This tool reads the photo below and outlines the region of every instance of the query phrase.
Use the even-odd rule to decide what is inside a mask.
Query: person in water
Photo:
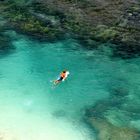
[[[67,77],[67,76],[69,73],[69,72],[65,70],[60,73],[60,77],[56,80],[55,79],[54,84],[56,84],[60,83],[60,82],[65,80]]]

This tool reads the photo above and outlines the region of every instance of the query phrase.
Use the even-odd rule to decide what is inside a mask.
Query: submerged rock
[[[108,121],[109,122],[114,125],[121,127],[129,127],[131,120],[133,120],[133,118],[132,113],[127,111],[116,108],[112,108],[114,107],[111,108],[104,113],[104,119],[105,117]]]
[[[6,33],[6,29],[2,27],[0,27],[0,57],[1,57],[11,54],[15,49],[12,43],[12,38],[8,35]]]
[[[89,118],[88,121],[91,126],[96,130],[97,130],[98,135],[97,136],[99,140],[138,140],[140,137],[140,132],[137,131],[137,130],[129,128],[123,127],[118,127],[113,125],[106,120],[104,119],[97,118],[91,117],[93,118]]]
[[[11,40],[8,36],[1,33],[0,34],[0,51],[4,51],[8,49],[12,48]]]
[[[0,26],[1,28],[4,27],[4,26],[7,22],[4,18],[0,17]]]
[[[113,88],[111,91],[110,97],[108,99],[104,99],[99,101],[93,106],[86,109],[85,110],[85,120],[98,131],[99,131],[99,135],[98,136],[99,140],[125,140],[123,139],[130,140],[135,140],[140,134],[140,133],[135,130],[132,127],[132,123],[130,122],[138,121],[140,116],[139,111],[139,105],[137,108],[137,105],[133,105],[132,104],[133,108],[131,108],[131,104],[132,103],[128,103],[127,95],[128,97],[129,91],[125,88],[121,88],[117,87],[119,88]],[[132,136],[134,133],[134,136],[129,137],[131,134],[131,130],[132,130]],[[129,104],[128,106],[125,106],[125,104],[127,105],[127,103]],[[109,132],[112,130],[113,130],[111,133]],[[132,128],[132,129],[130,129],[128,128]],[[139,134],[137,135],[135,135],[135,134]],[[104,126],[105,124],[105,128]]]
[[[106,99],[98,101],[94,106],[90,107],[85,109],[85,116],[89,117],[93,117],[104,118],[104,113],[108,111],[109,110],[114,107],[116,108],[120,108],[121,104],[123,103],[123,99],[115,98],[111,98],[113,97]]]
[[[120,86],[116,87],[112,87],[110,90],[111,95],[113,96],[124,97],[128,95],[129,95],[129,91],[126,87]]]
[[[66,116],[66,112],[62,110],[60,110],[53,112],[52,115],[57,118],[65,117]]]

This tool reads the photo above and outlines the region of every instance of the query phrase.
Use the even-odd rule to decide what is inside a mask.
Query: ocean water
[[[8,31],[6,34],[10,35],[12,39],[11,43],[15,49],[7,55],[1,54],[0,61],[0,138],[7,140],[75,140],[96,140],[96,133],[88,127],[83,120],[84,114],[84,109],[112,96],[112,88],[120,87],[125,87],[129,93],[125,96],[122,95],[125,99],[121,106],[119,113],[117,109],[110,106],[109,110],[103,114],[108,120],[116,125],[125,125],[140,129],[140,120],[129,113],[129,116],[124,113],[133,105],[131,112],[138,109],[139,102],[140,78],[140,59],[136,58],[128,60],[116,59],[110,57],[111,51],[105,47],[108,44],[101,45],[99,50],[84,50],[76,40],[70,39],[59,41],[55,43],[41,42],[29,39],[27,36],[20,35],[12,31]],[[53,85],[52,80],[54,80],[58,77],[60,72],[65,69],[69,70],[70,74],[65,81],[56,86]],[[121,118],[117,117],[122,113]],[[123,121],[121,121],[123,115]]]

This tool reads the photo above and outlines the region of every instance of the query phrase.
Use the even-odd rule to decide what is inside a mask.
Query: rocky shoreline
[[[98,0],[91,1],[91,0],[87,1],[85,0],[81,1],[67,0],[54,0],[50,1],[46,0],[26,1],[24,0],[20,2],[5,0],[0,1],[0,10],[1,14],[8,22],[8,27],[27,34],[40,39],[41,40],[54,41],[66,38],[67,36],[71,36],[73,38],[80,40],[81,44],[84,44],[85,48],[95,48],[92,46],[96,46],[91,42],[104,43],[108,42],[117,45],[113,50],[115,55],[124,58],[129,58],[134,57],[140,55],[140,2],[136,0],[133,1],[127,0],[125,2],[122,0],[105,0],[101,2]]]

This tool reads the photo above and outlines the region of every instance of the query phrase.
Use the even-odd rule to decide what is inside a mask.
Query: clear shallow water
[[[10,32],[13,39],[12,45],[16,48],[14,52],[4,57],[0,57],[0,125],[0,130],[2,137],[9,140],[13,139],[24,140],[59,140],[57,139],[66,140],[94,140],[94,132],[91,134],[87,126],[81,121],[83,116],[84,108],[93,104],[102,99],[108,98],[110,94],[110,88],[114,87],[123,86],[129,90],[129,94],[127,96],[125,102],[121,105],[125,108],[127,105],[131,105],[131,101],[139,95],[139,90],[140,78],[139,80],[140,63],[139,58],[126,61],[118,59],[111,60],[108,55],[110,52],[109,50],[105,51],[101,50],[97,51],[86,50],[82,49],[76,41],[71,39],[55,43],[45,43],[29,40],[27,37],[15,34],[14,32]],[[57,78],[59,74],[63,69],[68,69],[70,72],[68,79],[64,82],[57,86],[53,86],[51,81]],[[120,120],[117,121],[114,117],[116,112],[112,112],[112,107],[105,115],[112,123],[120,125]],[[127,123],[133,127],[139,128],[138,123],[133,119]]]

